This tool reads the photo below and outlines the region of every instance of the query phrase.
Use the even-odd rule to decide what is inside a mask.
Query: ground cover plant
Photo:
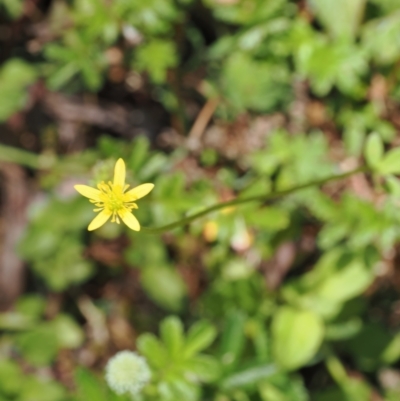
[[[400,311],[399,307],[400,173],[400,3],[396,0],[30,0],[0,0],[0,341],[0,401],[396,401],[400,399]]]

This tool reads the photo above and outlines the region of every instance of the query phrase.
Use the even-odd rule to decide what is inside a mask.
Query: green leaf
[[[44,380],[44,379],[32,377],[28,377],[21,381],[21,391],[19,396],[18,401],[63,401],[65,400],[66,392],[64,388],[59,384],[57,382]]]
[[[317,293],[323,298],[335,301],[343,302],[352,298],[362,293],[372,283],[374,276],[372,270],[366,267],[364,262],[360,259],[355,259],[330,274],[321,284],[317,290]]]
[[[222,277],[227,281],[233,281],[246,279],[255,273],[253,265],[243,258],[238,258],[238,257],[227,261],[224,265],[222,271]],[[246,227],[241,224],[237,224],[236,227],[235,238],[239,238],[239,243],[242,233],[246,233],[243,235],[247,235]]]
[[[36,294],[30,294],[32,295],[27,295],[20,298],[17,302],[15,309],[19,312],[25,315],[29,316],[33,318],[40,318],[44,311],[46,306],[46,302],[44,298]]]
[[[339,401],[337,400],[346,401],[354,401],[348,399],[341,388],[335,387],[330,387],[330,388],[323,390],[316,391],[314,395],[313,401]]]
[[[60,314],[55,318],[52,322],[57,338],[58,344],[60,348],[76,348],[80,346],[84,340],[84,334],[82,330],[78,324],[68,315]]]
[[[37,326],[33,329],[18,335],[17,342],[24,357],[32,364],[40,366],[49,364],[55,357],[58,349],[58,343],[56,334],[53,329],[52,322],[47,323],[43,323]]]
[[[377,133],[373,133],[368,137],[367,142],[365,148],[365,156],[367,163],[370,167],[377,167],[383,156],[384,150],[383,143],[381,137]]]
[[[0,70],[0,93],[2,94],[0,100],[0,121],[6,121],[11,115],[25,107],[28,99],[28,92],[26,87],[34,82],[37,76],[36,70],[29,64],[17,58],[8,60],[5,64],[3,64]]]
[[[189,358],[208,347],[213,342],[215,338],[217,333],[215,328],[211,324],[206,321],[199,321],[194,324],[190,329],[187,336],[185,346],[183,352],[185,358]]]
[[[170,383],[172,391],[175,396],[173,399],[174,400],[197,401],[199,398],[199,389],[198,385],[189,382],[185,380],[181,380],[177,379]]]
[[[277,369],[273,364],[261,365],[263,366],[252,367],[227,377],[222,383],[222,387],[225,389],[231,389],[241,387],[255,383],[271,376],[276,373]]]
[[[93,400],[100,401],[107,401],[106,393],[104,387],[100,385],[99,381],[89,370],[82,368],[78,368],[75,374],[76,386],[77,384],[78,400],[81,401]]]
[[[183,368],[186,372],[191,374],[195,376],[197,380],[204,382],[212,382],[218,379],[221,373],[221,369],[220,365],[216,359],[210,356],[206,355],[197,355],[184,363]]]
[[[247,323],[247,329],[248,335],[252,341],[256,352],[257,359],[260,363],[264,363],[270,360],[270,340],[269,335],[265,327],[265,322],[261,319],[256,320],[252,320]]]
[[[397,38],[400,32],[400,14],[397,12],[392,12],[380,18],[373,18],[363,26],[362,39],[362,45],[373,58],[378,65],[389,65],[396,62],[398,60],[400,53],[400,47],[394,38]],[[392,1],[398,11],[398,5],[396,0]],[[384,3],[384,1],[379,0],[379,4]]]
[[[161,173],[161,172],[165,167],[168,162],[168,158],[164,154],[158,153],[150,157],[141,168],[138,174],[138,178],[143,181],[147,181],[156,175]]]
[[[79,71],[79,67],[73,62],[71,62],[66,64],[61,66],[61,67],[54,71],[52,75],[48,77],[47,82],[48,87],[53,90],[57,90],[68,83]]]
[[[9,312],[0,313],[0,329],[5,330],[25,330],[32,327],[36,320],[31,317],[26,315],[18,312],[13,312],[11,311]]]
[[[182,348],[184,344],[184,338],[183,327],[182,323],[180,319],[174,316],[170,316],[162,321],[160,328],[161,338],[167,349],[171,357],[177,357],[181,354]]]
[[[326,328],[325,338],[331,340],[336,340],[335,341],[348,339],[354,336],[361,330],[363,323],[360,318],[354,318],[349,320],[341,322],[329,324]]]
[[[290,96],[289,83],[289,76],[287,66],[283,64],[272,63],[272,59],[268,62],[254,59],[246,53],[233,52],[224,62],[221,77],[222,93],[226,97],[238,113],[247,109],[263,112],[271,110],[277,105],[289,100]]]
[[[296,369],[306,364],[316,353],[322,341],[324,329],[322,320],[314,313],[310,311],[301,311],[288,306],[284,306],[279,308],[274,317],[272,322],[273,354],[276,361],[282,368],[289,370]]]
[[[386,347],[383,352],[381,356],[381,359],[387,364],[392,364],[399,360],[400,358],[400,333],[397,333]]]
[[[385,187],[390,194],[396,197],[400,197],[400,181],[398,178],[389,175],[385,177]]]
[[[298,68],[309,77],[313,91],[318,95],[323,96],[327,95],[335,84],[342,92],[357,98],[365,95],[365,87],[361,79],[361,75],[365,74],[368,70],[368,65],[366,55],[360,48],[348,41],[337,41],[333,43],[329,43],[325,37],[321,36],[315,41],[302,43],[299,48],[300,53],[298,59],[299,64]],[[358,133],[355,137],[359,137]]]
[[[377,170],[382,174],[384,175],[391,174],[400,174],[400,147],[393,149],[386,153],[384,157],[377,166]]]
[[[182,307],[184,298],[187,292],[185,284],[181,276],[174,269],[167,266],[146,266],[146,268],[142,270],[141,281],[143,287],[149,295],[156,303],[165,308],[171,310],[178,310]]]
[[[254,210],[253,212],[249,212],[246,218],[248,220],[249,224],[257,228],[263,229],[265,230],[276,231],[284,229],[289,225],[290,219],[287,211],[281,209],[277,207],[270,206],[260,209]]]
[[[20,392],[20,382],[23,377],[23,373],[18,364],[10,360],[0,360],[0,392],[9,396],[14,396]]]
[[[140,136],[135,139],[130,157],[128,161],[128,164],[132,172],[136,173],[143,164],[148,157],[149,147],[149,143],[148,139],[144,136]]]
[[[156,368],[162,368],[167,364],[169,360],[167,351],[163,344],[159,341],[155,335],[148,333],[141,335],[137,340],[137,347],[141,354],[146,357],[147,360],[150,365]]]
[[[354,0],[350,1],[346,0],[308,0],[317,16],[331,34],[336,38],[340,38],[344,37],[352,39],[356,34],[363,17],[366,0]]]
[[[264,382],[259,385],[259,389],[260,395],[263,401],[286,401],[287,397],[285,395],[282,391],[272,384],[268,382]]]
[[[154,82],[159,83],[165,82],[167,75],[167,70],[175,66],[178,62],[177,51],[174,42],[168,40],[154,39],[147,43],[143,44],[137,49],[135,57],[135,65],[140,71],[146,70]]]
[[[24,9],[24,5],[23,0],[0,0],[0,5],[3,5],[9,15],[13,18],[18,18],[22,13]]]
[[[225,367],[230,367],[236,364],[240,357],[242,353],[245,343],[245,328],[246,318],[244,314],[238,311],[231,312],[227,317],[223,330],[223,332],[221,343],[220,356],[222,363]]]
[[[387,327],[377,322],[371,323],[365,321],[362,329],[358,334],[350,339],[344,344],[347,351],[360,369],[371,372],[377,369],[382,365],[382,359],[388,362],[395,357],[395,348],[398,346],[392,342],[392,337]],[[392,350],[389,349],[393,346]]]
[[[161,400],[166,401],[173,401],[176,399],[176,395],[174,394],[174,390],[172,387],[170,382],[162,381],[158,384],[157,388],[159,395],[160,393]]]
[[[364,401],[372,398],[372,391],[369,385],[365,382],[356,378],[349,378],[344,387],[344,390],[348,400],[355,401]]]
[[[261,382],[258,386],[261,397],[263,401],[309,401],[310,399],[309,393],[306,388],[300,376],[279,372],[266,381]]]

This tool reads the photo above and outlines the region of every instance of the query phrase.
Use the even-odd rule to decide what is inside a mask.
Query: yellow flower
[[[133,202],[145,196],[154,188],[154,184],[146,183],[138,186],[126,192],[129,186],[125,184],[125,179],[126,171],[124,161],[120,158],[116,163],[114,171],[114,178],[113,182],[109,181],[107,184],[103,181],[97,185],[98,189],[83,185],[75,185],[74,188],[82,195],[88,198],[97,208],[93,210],[99,213],[88,226],[88,230],[92,231],[104,225],[112,215],[112,222],[120,223],[120,219],[130,228],[136,231],[140,231],[140,225],[136,217],[131,213],[132,209],[136,209],[139,207]]]

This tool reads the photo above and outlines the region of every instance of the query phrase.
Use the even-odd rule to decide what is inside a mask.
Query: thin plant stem
[[[145,233],[157,234],[177,228],[188,224],[195,220],[200,218],[212,212],[228,207],[253,202],[259,202],[275,200],[304,189],[320,186],[333,181],[336,181],[347,178],[355,174],[369,171],[367,166],[362,166],[353,170],[340,174],[331,176],[289,188],[284,190],[268,193],[264,195],[260,195],[248,197],[240,197],[226,202],[222,202],[211,206],[199,212],[176,221],[159,227],[142,227],[141,230]]]
[[[331,353],[327,358],[325,362],[327,369],[331,376],[340,387],[345,388],[347,383],[348,383],[348,377],[345,369],[340,361],[335,355]]]
[[[25,150],[10,146],[0,144],[0,162],[8,162],[17,164],[33,169],[45,169],[53,167],[56,162],[55,157],[51,155],[39,155]]]
[[[9,146],[4,145],[0,145],[0,161],[14,163],[18,164],[34,169],[40,168],[40,156],[30,152],[17,148]]]

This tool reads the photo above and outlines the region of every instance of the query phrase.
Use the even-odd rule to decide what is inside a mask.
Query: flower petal
[[[95,201],[100,201],[100,197],[99,197],[101,193],[102,192],[97,189],[84,185],[75,185],[74,187],[76,191],[80,193],[82,195],[90,199],[97,200]]]
[[[119,211],[118,213],[121,218],[126,225],[131,229],[135,231],[140,231],[140,224],[136,217],[130,212],[126,211]]]
[[[136,187],[125,193],[125,196],[127,196],[127,200],[132,201],[134,201],[141,198],[145,196],[154,188],[154,184],[150,183],[146,183]]]
[[[125,184],[125,179],[126,173],[125,164],[122,158],[119,158],[116,163],[114,171],[114,179],[113,184],[121,187],[121,191],[124,188]]]
[[[100,227],[105,224],[112,214],[111,212],[104,210],[98,214],[92,221],[89,225],[88,227],[88,231],[92,231]]]

